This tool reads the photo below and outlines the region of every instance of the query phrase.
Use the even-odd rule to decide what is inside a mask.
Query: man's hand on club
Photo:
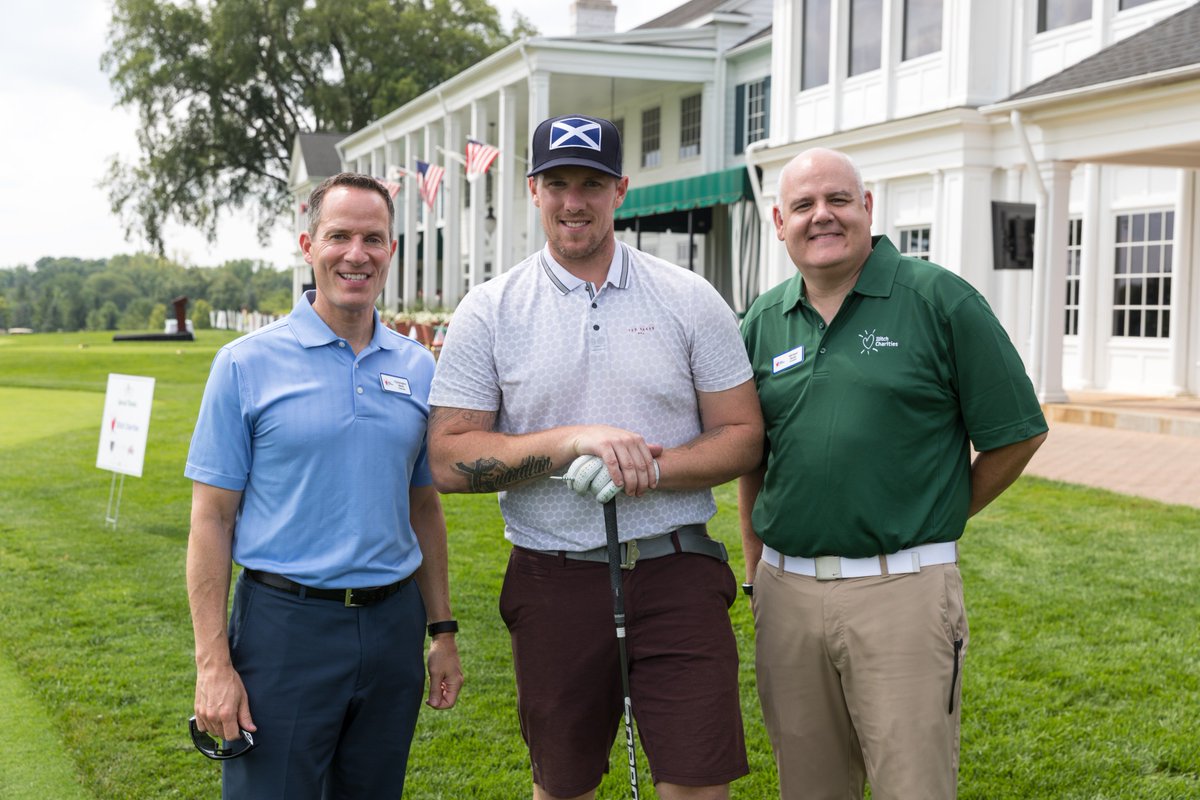
[[[658,486],[658,468],[655,460],[663,451],[662,445],[647,443],[642,436],[632,431],[605,425],[589,425],[577,428],[570,444],[577,456],[576,463],[584,456],[590,455],[600,459],[607,476],[618,491],[611,496],[622,491],[628,496],[637,497]],[[607,488],[607,482],[603,481],[590,492],[594,496]],[[581,486],[575,490],[582,494],[586,493]]]
[[[598,503],[604,504],[616,496],[621,490],[613,481],[603,460],[597,455],[581,455],[573,461],[563,479],[571,489],[582,496],[593,496]],[[654,474],[652,486],[657,484],[659,473],[657,461],[652,461]]]

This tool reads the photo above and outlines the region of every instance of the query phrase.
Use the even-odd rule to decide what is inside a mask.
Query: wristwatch
[[[753,597],[754,583],[742,583],[741,587],[744,594],[749,597]]]
[[[458,633],[458,622],[454,619],[435,622],[428,624],[428,632],[430,637],[445,633]]]

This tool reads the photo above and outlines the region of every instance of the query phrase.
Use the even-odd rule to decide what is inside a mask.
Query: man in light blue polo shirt
[[[387,190],[369,176],[342,173],[320,184],[309,199],[309,225],[299,241],[316,283],[288,317],[227,344],[215,356],[184,473],[195,482],[186,575],[197,650],[196,721],[198,729],[234,742],[249,730],[257,747],[224,763],[223,791],[230,798],[399,797],[424,685],[423,657],[426,628],[430,632],[428,705],[439,710],[452,707],[463,682],[450,611],[444,518],[426,459],[425,434],[434,358],[423,346],[382,326],[374,307],[397,243],[392,237],[394,208]],[[226,611],[232,560],[243,566],[227,628]]]

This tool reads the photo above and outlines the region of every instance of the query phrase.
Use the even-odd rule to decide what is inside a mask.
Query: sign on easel
[[[115,528],[119,512],[120,498],[125,475],[142,476],[155,382],[155,378],[109,373],[96,467],[114,472],[105,521]],[[118,489],[117,474],[121,475]]]

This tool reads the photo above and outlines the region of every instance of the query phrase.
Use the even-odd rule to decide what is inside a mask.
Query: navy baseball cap
[[[539,124],[534,133],[532,145],[532,166],[526,176],[531,177],[551,168],[562,166],[580,166],[589,167],[617,177],[622,177],[622,150],[620,136],[615,125],[610,120],[575,114],[560,116],[548,119]]]

